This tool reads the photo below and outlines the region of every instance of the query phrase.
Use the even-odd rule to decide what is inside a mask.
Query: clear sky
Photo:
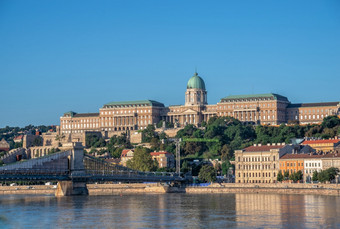
[[[0,114],[0,127],[9,126],[43,125],[59,124],[59,118],[65,112],[72,110],[76,112],[97,112],[106,102],[151,99],[162,102],[166,105],[183,104],[187,82],[197,68],[199,75],[205,80],[209,104],[215,104],[223,97],[230,95],[274,92],[286,96],[292,103],[307,102],[340,101],[340,1],[336,0],[315,1],[311,0],[303,1],[225,1],[142,0],[131,1],[127,0],[115,1],[57,0],[53,1],[41,0],[0,0],[0,83],[1,87]]]

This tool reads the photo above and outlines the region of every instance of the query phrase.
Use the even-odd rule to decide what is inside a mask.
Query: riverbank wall
[[[304,194],[323,195],[327,195],[340,196],[340,185],[334,184],[280,184],[256,184],[258,185],[251,184],[223,183],[221,184],[212,184],[206,187],[202,187],[190,186],[185,189],[186,193],[191,194],[217,193],[248,193],[281,194]]]
[[[177,187],[164,186],[160,184],[153,183],[149,184],[86,184],[90,195],[120,195],[143,194],[153,194],[176,193],[199,194],[205,194],[214,193],[218,194],[229,193],[252,193],[275,194],[302,194],[325,195],[340,196],[340,185],[334,184],[256,184],[258,185],[250,184],[224,183],[220,184],[215,183],[204,187],[197,186]],[[54,195],[56,190],[55,186],[51,185],[36,185],[32,186],[0,186],[0,195],[11,195],[15,194],[22,195]]]

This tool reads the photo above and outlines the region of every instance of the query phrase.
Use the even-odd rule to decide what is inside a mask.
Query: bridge
[[[162,182],[181,183],[186,182],[186,179],[181,177],[177,173],[154,172],[142,172],[118,165],[115,165],[89,155],[85,155],[81,143],[73,143],[73,148],[67,151],[55,153],[44,157],[22,161],[0,167],[0,181],[58,181],[56,196],[73,195],[88,195],[86,184],[88,182],[108,181],[131,182]]]

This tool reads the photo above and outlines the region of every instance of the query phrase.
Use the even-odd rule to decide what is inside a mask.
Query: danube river
[[[340,228],[340,197],[333,196],[305,195],[254,194],[158,194],[144,194],[146,195],[100,196],[82,196],[57,198],[53,196],[24,196],[16,195],[0,196],[0,228],[251,228]]]

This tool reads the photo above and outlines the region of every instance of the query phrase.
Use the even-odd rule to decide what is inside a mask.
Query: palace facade
[[[279,125],[283,123],[298,123],[302,124],[315,123],[320,123],[326,117],[330,115],[340,115],[340,102],[334,102],[293,104],[284,96],[272,93],[262,94],[244,95],[228,96],[221,99],[219,103],[211,105],[207,104],[207,93],[204,80],[196,73],[188,80],[185,96],[185,101],[184,105],[173,106],[165,107],[163,103],[151,100],[116,102],[107,103],[100,109],[98,113],[77,113],[72,111],[64,113],[60,120],[60,129],[61,133],[69,134],[74,133],[82,133],[94,131],[113,133],[130,130],[139,130],[144,129],[150,124],[156,124],[161,120],[173,123],[175,127],[182,127],[188,124],[200,126],[203,121],[207,122],[211,117],[218,116],[228,116],[236,118],[243,122],[254,124],[258,124]]]

